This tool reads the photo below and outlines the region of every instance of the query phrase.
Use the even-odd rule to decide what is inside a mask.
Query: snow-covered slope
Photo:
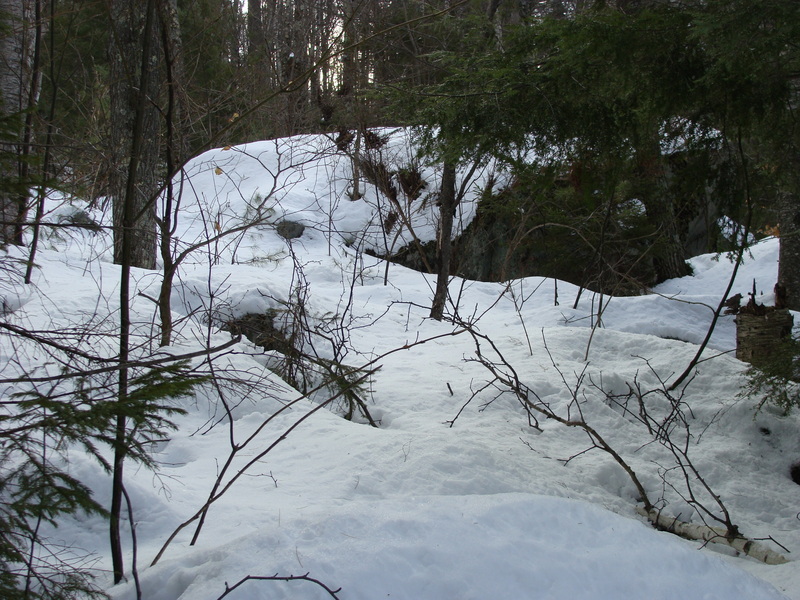
[[[651,529],[636,512],[640,497],[630,478],[609,454],[596,448],[585,432],[541,417],[533,424],[520,403],[476,359],[476,338],[483,356],[497,363],[497,354],[459,325],[427,319],[434,281],[428,276],[383,262],[360,251],[412,240],[407,229],[395,243],[386,237],[381,218],[390,207],[371,185],[362,183],[364,198],[350,200],[349,163],[326,137],[304,137],[211,151],[191,162],[179,217],[177,249],[237,227],[258,214],[266,221],[191,253],[176,280],[172,307],[179,324],[175,347],[181,351],[231,339],[219,326],[234,317],[302,304],[307,324],[317,332],[305,338],[306,350],[364,369],[378,368],[361,391],[379,428],[343,419],[337,410],[313,410],[328,397],[320,392],[275,415],[282,406],[302,396],[270,371],[280,358],[243,341],[222,363],[258,387],[225,387],[232,420],[227,420],[219,395],[210,389],[184,402],[179,431],[153,449],[160,471],[129,468],[127,485],[135,513],[139,578],[146,600],[212,600],[245,576],[306,575],[325,584],[341,599],[483,599],[800,598],[800,572],[793,558],[800,550],[800,489],[789,477],[790,466],[800,459],[800,420],[739,396],[746,366],[732,357],[736,333],[732,317],[722,317],[705,358],[684,390],[667,397],[664,387],[694,356],[732,269],[726,257],[697,257],[693,276],[664,283],[652,295],[610,299],[597,329],[599,297],[585,291],[574,309],[575,286],[554,280],[532,278],[499,284],[452,280],[450,312],[492,341],[521,382],[554,412],[573,419],[580,413],[633,468],[651,500],[670,515],[701,523],[670,453],[636,418],[637,406],[622,407],[623,396],[638,385],[655,416],[672,399],[680,400],[688,429],[687,454],[747,537],[760,538],[791,561],[774,567]],[[11,285],[17,308],[8,318],[36,328],[91,319],[112,330],[118,271],[108,260],[108,239],[89,233],[77,238],[50,235],[40,256],[35,292]],[[260,456],[211,508],[195,545],[189,545],[196,522],[178,532],[155,567],[148,566],[174,530],[203,506],[232,447],[257,433],[232,463],[238,469]],[[95,518],[61,524],[53,538],[98,555],[97,569],[109,569],[105,522]],[[772,287],[776,274],[778,241],[759,242],[742,268],[733,293]],[[330,598],[332,594],[314,582],[250,580],[226,598]],[[160,273],[137,271],[134,310],[144,335],[153,317]],[[74,450],[69,456],[71,472],[92,487],[101,503],[108,500],[110,480],[90,458]],[[390,167],[410,165],[409,142],[399,132],[381,152]],[[418,238],[431,239],[435,231],[435,207],[432,203],[409,214]],[[134,581],[112,588],[105,570],[99,580],[115,599],[135,598]],[[305,225],[302,236],[287,242],[276,230],[284,219]],[[458,215],[468,223],[486,171]],[[435,172],[423,168],[429,191],[436,188]],[[698,490],[702,503],[717,510],[712,499]],[[261,455],[288,430],[287,438]]]

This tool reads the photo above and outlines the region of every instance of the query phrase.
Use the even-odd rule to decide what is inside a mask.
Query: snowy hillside
[[[302,137],[209,151],[187,166],[174,252],[200,244],[183,262],[171,298],[176,327],[174,353],[229,342],[231,321],[247,314],[269,314],[318,365],[294,365],[295,385],[312,389],[320,382],[319,364],[343,363],[362,384],[358,391],[377,427],[357,410],[353,422],[342,418],[347,403],[329,386],[304,396],[274,373],[288,368],[285,357],[244,340],[218,359],[216,368],[236,379],[183,400],[179,429],[153,447],[157,473],[131,465],[126,474],[136,525],[136,558],[143,599],[152,600],[214,600],[244,577],[304,575],[321,582],[249,580],[224,597],[367,600],[565,599],[800,599],[800,487],[789,478],[790,467],[800,459],[800,419],[739,395],[747,366],[733,358],[735,327],[732,316],[723,317],[693,377],[672,393],[666,388],[695,355],[733,267],[724,255],[694,258],[694,276],[666,282],[648,296],[608,298],[584,291],[575,309],[576,286],[535,277],[498,284],[452,280],[448,322],[427,319],[435,279],[370,256],[414,241],[407,226],[387,233],[383,223],[391,207],[370,182],[363,182],[354,201],[350,162],[326,137]],[[110,237],[89,231],[67,235],[55,229],[44,238],[33,290],[10,279],[2,291],[12,323],[36,329],[94,321],[114,332],[119,271],[110,261]],[[716,525],[689,497],[719,515],[719,505],[692,474],[686,480],[671,451],[643,420],[633,389],[638,391],[653,422],[669,422],[675,440],[744,535],[789,558],[788,564],[767,565],[718,545],[685,540],[653,529],[637,511],[641,493],[617,461],[583,430],[526,410],[519,393],[567,420],[584,420],[632,468],[655,507],[683,521]],[[136,598],[135,581],[110,586],[107,523],[95,517],[64,523],[48,536],[95,557],[100,583],[115,600]],[[777,270],[778,241],[770,238],[753,247],[731,293],[765,290],[759,301],[769,304]],[[133,306],[138,340],[154,334],[160,272],[136,271]],[[423,198],[437,188],[434,169],[422,168],[427,190],[407,214],[417,239],[434,238],[436,206]],[[91,487],[101,503],[108,504],[110,480],[91,457],[73,449],[69,454],[70,472]],[[413,164],[411,144],[397,131],[380,156],[393,170]],[[491,169],[479,174],[457,216],[462,226],[469,222]],[[196,520],[169,537],[203,508],[218,478],[226,491],[211,504],[194,546]],[[84,205],[53,200],[51,219],[68,218]],[[134,561],[129,528],[126,523],[126,566]],[[304,226],[299,237],[286,238],[286,227]]]

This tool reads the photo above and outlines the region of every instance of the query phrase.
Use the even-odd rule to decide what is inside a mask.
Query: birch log
[[[726,529],[701,524],[689,523],[667,515],[655,510],[648,511],[638,507],[637,512],[648,519],[657,529],[671,533],[687,539],[722,544],[730,547],[750,557],[770,565],[784,564],[790,562],[787,558],[777,553],[758,542],[739,536],[728,536]]]

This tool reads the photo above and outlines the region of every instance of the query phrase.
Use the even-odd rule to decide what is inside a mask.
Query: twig
[[[244,577],[231,586],[225,583],[225,592],[216,599],[221,600],[242,585],[250,581],[281,581],[285,582],[298,581],[307,581],[316,585],[325,590],[330,597],[335,599],[339,598],[338,594],[342,588],[332,589],[319,580],[311,577],[306,573],[305,575],[295,576],[296,575],[282,576],[276,574],[272,576],[257,576],[249,575]]]

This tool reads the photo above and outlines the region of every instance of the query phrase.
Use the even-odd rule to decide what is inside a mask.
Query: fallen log
[[[703,524],[689,523],[664,514],[654,509],[647,511],[639,506],[636,511],[646,518],[657,529],[677,535],[686,539],[726,545],[750,557],[770,565],[784,564],[790,562],[787,558],[756,541],[740,536],[729,536],[724,528],[715,527]]]

